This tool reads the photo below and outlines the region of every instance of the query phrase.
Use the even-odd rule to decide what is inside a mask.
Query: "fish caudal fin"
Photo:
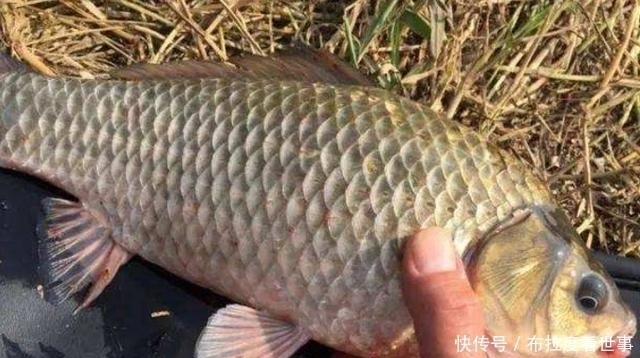
[[[39,252],[43,277],[45,278],[45,298],[55,304],[60,303],[84,288],[88,283],[92,283],[90,288],[83,301],[76,311],[86,307],[96,298],[112,280],[120,266],[127,262],[132,255],[112,240],[110,230],[105,219],[97,213],[85,207],[80,203],[54,198],[47,198],[42,202],[45,213],[44,227],[40,232]]]
[[[195,358],[230,358],[234,357],[255,358],[288,358],[311,338],[308,332],[304,329],[278,319],[266,313],[242,305],[232,304],[220,310],[210,318],[198,341]]]

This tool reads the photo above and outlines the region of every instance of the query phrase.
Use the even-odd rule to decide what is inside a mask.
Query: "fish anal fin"
[[[119,268],[127,262],[133,255],[120,246],[114,243],[112,249],[103,265],[99,271],[95,273],[91,287],[84,297],[82,302],[74,313],[89,306],[103,291],[108,286],[115,276]]]
[[[55,304],[61,303],[91,283],[89,291],[78,309],[86,307],[98,296],[111,281],[118,270],[132,255],[114,241],[111,236],[111,232],[106,219],[99,211],[85,207],[81,203],[55,198],[45,198],[42,203],[45,215],[39,242],[40,267],[44,280],[45,298]]]
[[[163,64],[138,64],[111,71],[111,77],[127,80],[163,79],[167,80],[174,79],[239,79],[297,81],[311,83],[320,83],[367,86],[375,85],[357,70],[345,63],[336,56],[325,51],[312,49],[308,47],[298,46],[267,57],[252,55],[234,58],[229,61],[236,67],[228,64],[205,61],[190,60]]]
[[[196,349],[196,358],[233,358],[237,357],[250,358],[288,358],[311,338],[306,330],[273,317],[267,313],[242,305],[233,304],[225,307],[214,314],[201,334]]]

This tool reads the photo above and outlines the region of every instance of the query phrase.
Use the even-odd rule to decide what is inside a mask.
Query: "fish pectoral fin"
[[[42,275],[45,280],[45,298],[50,302],[56,304],[60,303],[84,288],[87,284],[91,283],[91,287],[77,310],[87,307],[104,289],[111,281],[119,268],[130,259],[132,255],[112,240],[111,233],[105,218],[80,203],[56,198],[45,198],[42,203],[45,212],[44,227],[40,230],[39,251]]]
[[[311,338],[309,333],[304,329],[278,319],[264,312],[243,305],[231,304],[220,310],[210,318],[207,325],[201,334],[196,349],[196,358],[229,358],[233,357],[256,358],[288,358]]]

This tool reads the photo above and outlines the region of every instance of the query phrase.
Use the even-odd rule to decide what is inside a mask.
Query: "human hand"
[[[483,311],[480,301],[476,297],[466,276],[463,265],[454,248],[451,236],[446,230],[433,227],[419,232],[408,240],[404,248],[402,285],[405,302],[413,319],[420,352],[422,358],[484,358],[482,351],[472,352],[458,352],[455,342],[457,336],[477,337],[483,335],[485,325]],[[332,358],[347,358],[352,356],[337,352]]]
[[[454,342],[457,336],[478,337],[484,334],[485,324],[482,305],[472,289],[464,271],[464,267],[454,248],[451,236],[447,231],[434,227],[419,232],[408,240],[404,249],[402,286],[404,298],[414,322],[415,331],[422,358],[484,358],[483,351],[459,352]]]

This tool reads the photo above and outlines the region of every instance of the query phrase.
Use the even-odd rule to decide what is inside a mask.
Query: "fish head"
[[[484,306],[488,337],[506,341],[506,351],[516,351],[523,356],[544,357],[624,357],[628,353],[623,353],[617,348],[624,348],[636,331],[636,317],[622,300],[620,294],[611,277],[585,246],[563,212],[559,208],[539,206],[518,211],[510,218],[489,231],[477,245],[466,252],[465,257],[469,279]],[[500,357],[509,356],[496,351],[491,356]],[[608,354],[609,348],[616,353]]]

